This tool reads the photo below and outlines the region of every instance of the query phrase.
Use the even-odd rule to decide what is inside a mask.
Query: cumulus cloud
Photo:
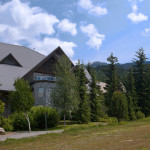
[[[59,23],[60,22],[57,17],[51,14],[49,14],[39,7],[30,7],[30,3],[24,3],[19,0],[13,0],[0,5],[0,36],[1,42],[5,42],[15,44],[21,44],[21,41],[24,41],[29,44],[27,45],[32,48],[38,49],[38,51],[44,54],[46,54],[50,53],[51,49],[55,49],[56,47],[61,46],[66,49],[65,50],[66,52],[69,56],[73,56],[73,49],[76,45],[74,43],[70,42],[62,41],[58,39],[52,40],[55,38],[47,38],[47,36],[54,36],[55,31],[54,26],[54,25]],[[42,34],[43,40],[38,40],[41,39]],[[46,45],[46,41],[49,41],[49,44],[47,43]],[[56,42],[56,44],[52,43]]]
[[[108,12],[106,8],[102,8],[101,6],[95,6],[92,2],[91,0],[79,0],[79,6],[84,9],[87,10],[89,14],[96,15],[97,16],[106,15]]]
[[[88,45],[92,48],[96,48],[98,50],[102,44],[103,40],[105,39],[105,35],[103,34],[99,34],[96,28],[93,24],[89,24],[85,26],[83,25],[80,27],[81,31],[86,34],[89,38],[89,42],[88,40],[87,45]]]
[[[140,12],[138,12],[138,7],[137,3],[140,2],[144,1],[142,0],[137,1],[139,0],[129,0],[130,4],[131,4],[132,12],[133,13],[128,14],[127,17],[129,19],[134,23],[138,23],[141,22],[149,20],[148,19],[148,17],[142,13]]]
[[[143,36],[149,36],[150,34],[150,27],[145,29],[144,30],[142,33]]]
[[[40,41],[36,40],[33,40],[31,44],[32,47],[35,47],[36,50],[42,52],[44,54],[48,54],[50,49],[50,51],[51,51],[55,49],[56,47],[60,46],[69,57],[72,57],[74,54],[73,48],[76,47],[76,46],[77,45],[72,42],[68,42],[62,41],[56,38],[45,38],[45,39],[41,41],[39,40]],[[48,49],[46,48],[49,47]]]
[[[77,34],[76,25],[76,24],[71,22],[67,19],[63,19],[58,25],[58,27],[61,31],[65,32],[69,32],[71,35],[75,36]]]

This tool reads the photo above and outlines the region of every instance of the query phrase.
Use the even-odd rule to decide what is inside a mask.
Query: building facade
[[[37,106],[49,106],[51,105],[50,98],[50,94],[51,90],[56,84],[56,78],[54,72],[54,66],[55,64],[61,56],[66,56],[69,60],[71,63],[73,69],[74,65],[66,55],[60,47],[57,48],[47,56],[45,56],[35,51],[25,47],[21,46],[14,45],[2,43],[0,43],[0,84],[1,82],[0,91],[0,98],[5,104],[5,111],[4,115],[6,116],[11,113],[11,107],[10,105],[8,96],[10,91],[14,91],[14,83],[17,78],[21,78],[27,80],[29,83],[31,87],[33,94],[35,102],[34,105]]]

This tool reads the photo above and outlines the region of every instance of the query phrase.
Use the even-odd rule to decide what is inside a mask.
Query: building
[[[2,43],[0,43],[0,84],[1,82],[0,91],[0,98],[5,104],[5,112],[4,116],[12,112],[11,111],[8,95],[10,91],[14,91],[14,81],[18,78],[22,78],[28,81],[31,87],[35,101],[35,106],[43,105],[44,106],[49,106],[50,104],[50,94],[51,88],[55,86],[56,82],[56,78],[54,74],[54,65],[61,56],[64,55],[68,58],[71,63],[73,69],[74,65],[66,55],[60,47],[57,48],[47,56],[45,56],[35,51],[23,46],[14,45]]]

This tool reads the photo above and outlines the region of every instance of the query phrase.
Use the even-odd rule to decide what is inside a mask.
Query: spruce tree
[[[106,94],[106,98],[105,102],[107,107],[108,107],[108,112],[111,113],[109,112],[111,105],[111,99],[114,92],[118,90],[118,85],[117,74],[117,70],[116,65],[118,61],[118,58],[113,56],[113,53],[111,53],[111,55],[106,59],[110,62],[107,73],[107,77],[108,79],[106,81],[106,85],[107,83],[106,88],[107,92]]]
[[[145,74],[146,70],[145,65],[146,59],[147,59],[145,54],[143,48],[142,48],[137,51],[135,57],[136,55],[136,59],[134,59],[134,64],[135,62],[134,69],[134,77],[136,82],[135,83],[136,90],[138,97],[138,105],[141,109],[144,112],[142,113],[146,113],[144,111],[144,106],[145,108],[144,103],[146,102],[144,102],[145,100],[144,95],[146,94],[144,94],[146,86]]]
[[[149,116],[150,114],[150,65],[147,65],[146,68],[147,72],[146,70],[145,79],[146,83],[145,81],[145,86],[143,94],[143,102],[142,107],[143,105],[142,110],[146,116]]]
[[[130,96],[132,100],[133,101],[134,109],[137,113],[138,109],[137,102],[138,101],[138,97],[136,93],[135,82],[133,69],[131,67],[128,72],[127,81],[127,87],[126,85],[128,96],[129,94],[129,98]]]
[[[90,84],[90,98],[91,114],[91,121],[99,121],[99,118],[103,115],[101,114],[102,112],[101,108],[102,110],[101,102],[102,102],[100,94],[101,94],[98,90],[96,83],[96,79],[95,74],[94,72],[91,73],[92,81]]]
[[[117,91],[113,93],[111,106],[110,110],[111,108],[111,115],[112,117],[116,117],[119,121],[122,120],[128,120],[128,106],[127,99],[124,93],[120,92],[121,91]]]
[[[134,102],[133,104],[132,95],[131,97],[130,93],[127,94],[128,105],[128,109],[129,119],[132,120],[136,120],[135,109]]]
[[[74,114],[76,114],[77,121],[79,121],[81,123],[86,123],[90,122],[90,106],[89,102],[88,91],[86,85],[86,79],[84,71],[84,69],[83,65],[78,64],[76,67],[75,73],[76,75],[78,86],[79,100],[79,104],[78,111]]]

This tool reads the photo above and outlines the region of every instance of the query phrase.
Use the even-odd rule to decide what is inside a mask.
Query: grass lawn
[[[48,134],[32,138],[16,140],[8,140],[4,142],[0,142],[0,150],[77,150],[130,150],[150,150],[150,118],[145,118],[147,119],[132,122],[128,122],[120,124],[114,125],[101,125],[98,123],[91,123],[87,125],[69,125],[69,126],[65,128],[65,132],[64,133],[56,134]]]

